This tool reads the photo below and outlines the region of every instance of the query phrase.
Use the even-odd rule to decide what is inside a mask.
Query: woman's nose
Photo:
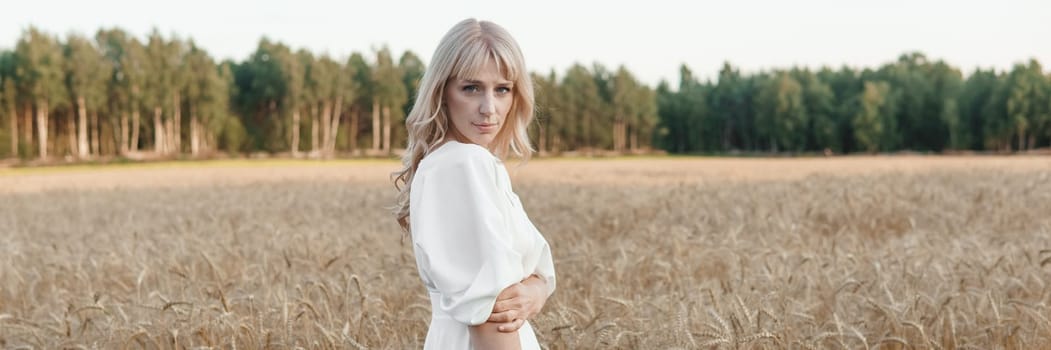
[[[490,115],[496,113],[495,108],[495,98],[490,93],[486,93],[482,99],[481,103],[479,107],[479,113],[483,115]]]

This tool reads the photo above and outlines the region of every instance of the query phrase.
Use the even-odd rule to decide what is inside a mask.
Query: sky
[[[647,85],[654,86],[663,79],[677,85],[680,64],[686,64],[700,79],[715,79],[724,62],[728,61],[745,73],[797,66],[875,68],[906,52],[921,51],[931,59],[942,59],[967,74],[977,68],[1007,70],[1014,64],[1036,58],[1047,68],[1051,63],[1051,0],[943,1],[904,0],[678,1],[663,0],[607,1],[538,0],[517,2],[464,0],[417,1],[377,0],[372,1],[172,0],[165,1],[93,0],[89,1],[17,0],[0,3],[0,48],[12,50],[23,31],[31,25],[63,38],[73,32],[91,36],[100,28],[119,27],[143,39],[154,27],[166,36],[190,38],[218,59],[245,60],[263,36],[292,46],[345,59],[354,51],[368,55],[376,48],[386,44],[397,55],[409,49],[427,63],[440,39],[453,24],[470,17],[492,21],[506,28],[517,39],[531,71],[562,74],[575,62],[590,66],[597,62],[612,70],[623,64]]]

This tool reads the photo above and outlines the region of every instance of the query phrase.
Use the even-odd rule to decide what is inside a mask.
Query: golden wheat
[[[989,348],[1026,349],[1051,348],[1051,174],[1051,161],[1039,158],[1008,157],[955,159],[880,157],[838,160],[670,160],[534,161],[514,173],[517,190],[535,223],[553,245],[559,288],[533,326],[548,349],[625,348],[823,349],[828,348],[937,349]],[[409,243],[385,209],[394,192],[384,181],[392,164],[308,168],[247,169],[157,170],[106,170],[39,176],[0,176],[0,348],[226,349],[396,349],[421,347],[429,316],[429,302],[417,275]],[[182,175],[192,179],[187,183],[174,183]]]

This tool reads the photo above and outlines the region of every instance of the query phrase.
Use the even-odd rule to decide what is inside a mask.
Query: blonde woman
[[[412,110],[407,118],[408,144],[403,160],[403,169],[396,173],[395,185],[400,189],[396,215],[400,225],[410,232],[419,274],[430,295],[432,316],[425,342],[425,349],[540,349],[535,334],[527,320],[538,313],[555,288],[554,268],[548,243],[530,221],[512,187],[502,160],[511,155],[527,160],[533,150],[525,131],[533,116],[533,87],[519,47],[505,29],[490,22],[469,19],[456,24],[441,40],[424,75]]]

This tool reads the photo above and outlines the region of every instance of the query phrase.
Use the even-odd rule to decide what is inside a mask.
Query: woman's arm
[[[480,350],[499,349],[512,349],[517,350],[521,349],[519,335],[517,331],[511,332],[503,332],[496,329],[501,324],[489,322],[476,326],[470,326],[469,331],[473,347]]]
[[[546,302],[548,295],[547,281],[534,274],[520,282],[505,289],[500,293],[494,306],[493,312],[486,324],[496,324],[500,332],[515,332],[524,325],[525,321],[539,314]]]

